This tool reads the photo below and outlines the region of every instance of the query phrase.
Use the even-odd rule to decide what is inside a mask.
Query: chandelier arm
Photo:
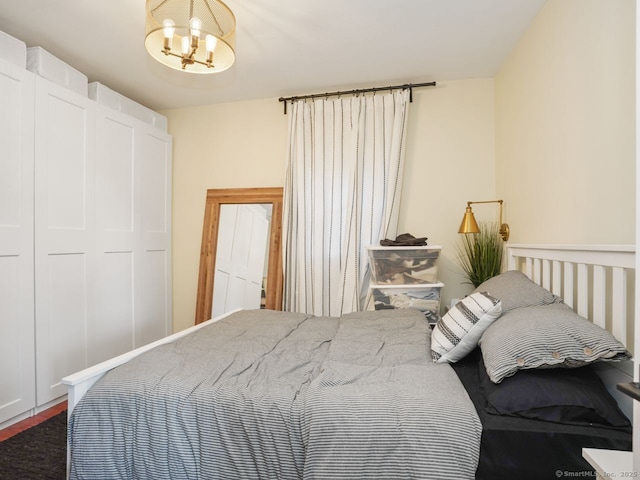
[[[169,0],[164,0],[152,10],[150,11],[154,13],[158,10],[158,9],[165,5]]]
[[[196,63],[201,65],[206,66],[209,68],[214,68],[214,65],[211,63],[203,62],[198,60],[194,58],[195,51],[191,51],[193,52],[187,57],[186,58],[188,58],[188,62],[183,62],[183,68],[188,64]],[[166,51],[162,50],[162,52],[166,55],[175,57],[183,59],[185,59],[185,55],[179,55],[174,53],[170,51]]]
[[[200,64],[201,65],[209,67],[207,68],[212,68],[214,67],[213,64],[209,64],[205,62],[200,61],[195,59],[190,60],[194,63]]]

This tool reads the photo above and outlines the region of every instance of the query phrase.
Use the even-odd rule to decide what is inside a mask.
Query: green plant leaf
[[[499,225],[495,222],[481,222],[479,225],[480,232],[476,234],[464,234],[461,243],[458,247],[459,261],[461,266],[468,278],[470,283],[477,287],[486,280],[501,273],[503,254],[503,242],[499,232]]]

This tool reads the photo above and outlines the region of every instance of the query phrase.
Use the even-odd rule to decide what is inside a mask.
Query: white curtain
[[[289,152],[284,194],[283,231],[284,266],[284,310],[335,316],[363,309],[368,287],[369,275],[367,245],[376,244],[383,238],[395,238],[402,182],[406,115],[409,96],[408,90],[398,90],[383,94],[353,96],[349,98],[328,98],[293,102],[289,120]]]

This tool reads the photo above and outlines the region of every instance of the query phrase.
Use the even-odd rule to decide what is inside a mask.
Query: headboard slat
[[[542,284],[542,278],[541,274],[542,268],[541,262],[542,263],[540,259],[533,259],[533,277],[535,282],[539,284]]]
[[[551,291],[552,287],[551,286],[551,270],[550,266],[551,264],[549,260],[543,260],[542,263],[542,286],[547,289]]]
[[[621,339],[622,343],[628,348],[628,342],[627,342],[629,331],[627,324],[628,313],[627,302],[627,272],[622,268],[614,266],[612,276],[612,333],[616,338]]]
[[[577,304],[576,310],[578,314],[586,318],[589,318],[589,312],[588,308],[589,304],[588,273],[587,265],[583,263],[579,263],[577,266]]]
[[[574,309],[574,277],[573,273],[574,271],[572,262],[565,262],[564,265],[564,287],[563,291],[561,295],[564,299],[565,303]]]
[[[598,265],[593,266],[593,286],[592,290],[593,306],[593,313],[592,311],[593,322],[603,328],[606,328],[606,270],[604,266]]]
[[[552,281],[552,288],[551,290],[555,295],[562,296],[562,265],[560,261],[554,260],[552,263],[553,272]]]

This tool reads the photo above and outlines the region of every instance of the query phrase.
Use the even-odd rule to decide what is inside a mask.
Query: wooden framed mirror
[[[200,260],[195,323],[197,324],[212,318],[214,298],[221,298],[217,295],[220,288],[214,296],[216,272],[217,267],[216,261],[219,248],[232,248],[234,241],[230,241],[226,231],[222,231],[220,226],[231,213],[232,209],[224,210],[226,205],[231,206],[264,207],[271,211],[271,218],[268,229],[268,245],[265,245],[266,259],[265,280],[260,287],[264,295],[263,303],[265,309],[281,310],[283,285],[281,236],[282,222],[282,209],[283,189],[279,187],[263,188],[211,189],[207,190]],[[257,235],[240,235],[238,242]],[[219,272],[219,283],[222,283]]]

